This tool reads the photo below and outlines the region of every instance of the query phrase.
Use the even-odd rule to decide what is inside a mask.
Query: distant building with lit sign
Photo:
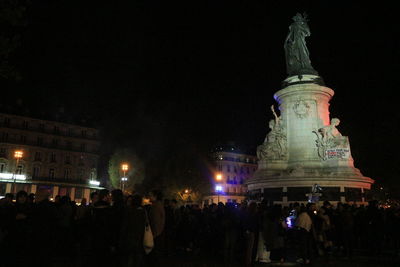
[[[221,202],[225,203],[229,202],[240,203],[246,198],[247,192],[245,181],[251,177],[257,169],[257,160],[256,156],[242,151],[234,146],[220,146],[212,150],[210,157],[210,161],[212,162],[213,184],[210,194],[206,195],[203,199],[203,204],[209,204]]]
[[[23,116],[0,113],[0,197],[10,192],[16,192],[23,190],[29,193],[34,193],[40,188],[45,188],[49,190],[53,198],[57,195],[69,195],[71,199],[78,202],[83,198],[89,199],[90,192],[102,188],[97,178],[97,170],[99,145],[97,129],[59,122],[37,119]],[[23,151],[23,156],[17,161],[14,154],[17,149]]]

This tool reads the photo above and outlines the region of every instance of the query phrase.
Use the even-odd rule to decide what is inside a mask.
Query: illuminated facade
[[[101,188],[97,178],[97,169],[99,145],[97,129],[53,121],[42,120],[28,117],[0,113],[0,197],[9,192],[16,192],[23,190],[29,193],[34,193],[40,188],[45,188],[49,190],[53,198],[57,195],[69,195],[71,199],[78,202],[83,198],[89,199],[90,191]],[[18,159],[15,156],[15,151],[22,151],[22,157]]]
[[[240,203],[246,198],[247,192],[247,187],[245,183],[254,173],[257,168],[257,161],[256,156],[241,152],[233,147],[218,147],[210,154],[213,165],[213,174],[214,174],[211,193],[203,198],[205,204],[217,203],[220,202],[225,203],[229,202]]]

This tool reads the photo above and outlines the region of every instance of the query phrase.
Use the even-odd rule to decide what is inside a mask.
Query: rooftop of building
[[[0,113],[7,115],[21,117],[29,118],[33,120],[41,120],[54,123],[66,124],[67,125],[97,130],[95,123],[96,120],[81,114],[75,114],[71,112],[66,113],[64,109],[61,106],[58,110],[50,111],[46,111],[38,109],[34,110],[16,105],[17,106],[5,105],[0,105]]]

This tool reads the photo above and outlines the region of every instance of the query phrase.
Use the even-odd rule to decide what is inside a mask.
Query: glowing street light
[[[14,158],[16,158],[18,160],[22,158],[23,156],[23,151],[21,150],[16,150],[14,153]]]
[[[222,173],[221,175],[220,173],[216,175],[216,179],[217,181],[221,181],[222,179]]]
[[[13,183],[11,192],[17,191],[16,190],[16,173],[18,168],[19,162],[19,161],[23,156],[23,151],[21,150],[15,150],[14,153],[14,157],[16,160],[16,164],[15,169],[13,173]]]
[[[190,202],[191,202],[191,191],[192,193],[191,189],[187,188],[183,190],[183,194],[181,194],[181,196],[182,200],[186,202],[186,204]]]
[[[125,174],[125,173],[129,168],[128,164],[125,163],[121,165],[121,168],[124,172],[124,176]]]

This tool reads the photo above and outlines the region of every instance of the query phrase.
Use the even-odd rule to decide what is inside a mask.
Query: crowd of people
[[[314,259],[324,257],[352,257],[356,249],[365,251],[370,255],[378,255],[386,249],[398,254],[400,247],[400,211],[399,207],[379,208],[377,201],[372,201],[366,206],[360,206],[338,203],[334,207],[326,200],[320,208],[314,203],[302,204],[294,203],[284,207],[263,202],[233,203],[221,203],[202,206],[195,204],[178,205],[175,199],[163,199],[162,192],[155,189],[149,193],[150,203],[143,206],[143,197],[139,195],[124,196],[120,189],[110,191],[105,189],[92,193],[89,200],[83,199],[79,205],[66,196],[57,196],[52,202],[48,190],[40,190],[35,194],[28,194],[22,190],[15,195],[8,193],[0,202],[0,251],[2,255],[0,266],[54,266],[58,262],[68,261],[73,266],[115,266],[119,267],[138,266],[161,266],[164,259],[188,255],[194,257],[198,256],[220,262],[226,266],[252,266],[258,261],[263,262],[278,261],[276,262],[296,261],[309,265]],[[143,242],[145,229],[149,225],[152,231],[154,246],[149,253],[144,250]]]

